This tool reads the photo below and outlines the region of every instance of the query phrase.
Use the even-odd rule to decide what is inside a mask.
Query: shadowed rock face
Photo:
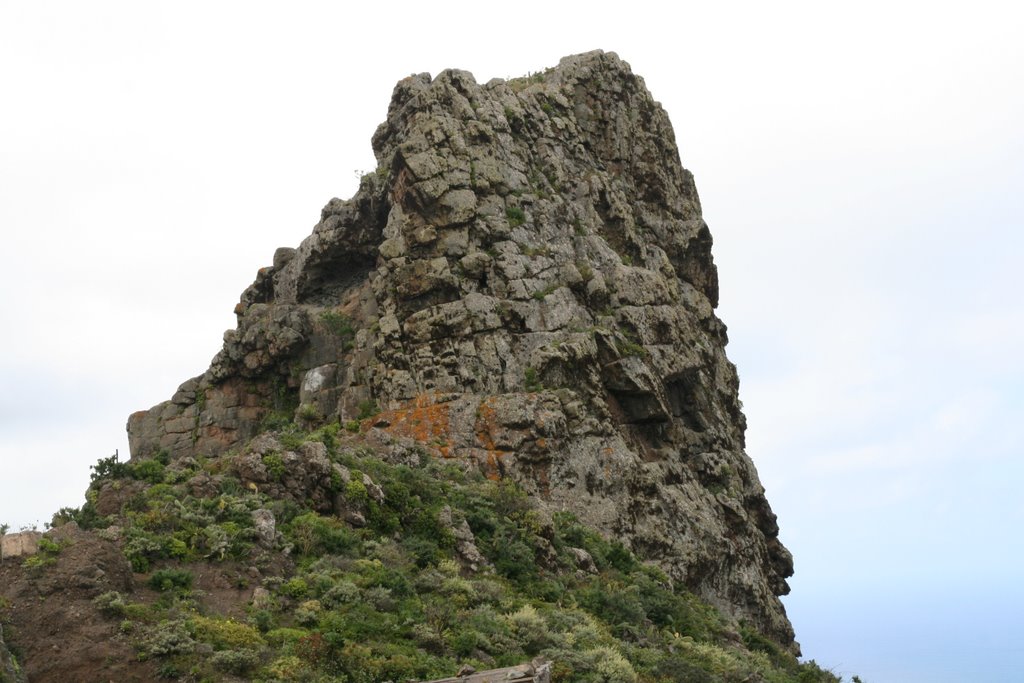
[[[296,249],[280,249],[240,299],[237,324],[204,374],[184,383],[170,401],[129,417],[132,457],[215,455],[241,446],[282,416],[314,425],[327,420],[358,421],[378,439],[415,440],[441,457],[475,461],[489,476],[514,478],[553,511],[566,509],[624,542],[718,607],[796,649],[779,595],[787,593],[793,559],[777,539],[778,527],[745,448],[736,371],[725,355],[726,329],[713,312],[718,300],[717,274],[692,175],[682,167],[669,119],[628,65],[610,53],[595,52],[563,59],[557,68],[527,78],[478,84],[463,70],[411,76],[397,83],[387,117],[372,138],[379,168],[365,177],[352,200],[330,200],[312,234]]]

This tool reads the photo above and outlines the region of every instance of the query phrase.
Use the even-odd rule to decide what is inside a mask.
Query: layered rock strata
[[[364,177],[354,198],[329,201],[311,235],[296,249],[279,249],[236,305],[238,323],[205,373],[184,383],[169,401],[130,416],[128,428],[133,458],[214,456],[243,447],[260,432],[288,418],[311,426],[338,419],[378,439],[418,443],[438,456],[474,463],[492,477],[515,479],[552,511],[568,510],[665,568],[672,577],[736,618],[795,649],[792,630],[778,596],[786,593],[793,565],[744,444],[745,421],[739,405],[737,372],[725,355],[726,328],[713,312],[718,302],[717,274],[692,175],[682,167],[669,118],[628,65],[611,53],[595,52],[563,59],[557,67],[527,78],[479,84],[464,70],[411,76],[396,85],[386,120],[372,137],[379,168]]]

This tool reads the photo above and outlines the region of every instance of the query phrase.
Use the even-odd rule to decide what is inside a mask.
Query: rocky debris
[[[283,497],[310,496],[318,509],[358,523],[362,512],[337,491],[349,481],[313,448],[287,449],[262,431],[283,418],[310,426],[333,420],[358,428],[372,441],[413,441],[437,456],[474,464],[491,478],[513,478],[552,511],[568,510],[663,567],[671,577],[727,612],[797,651],[782,603],[793,568],[753,465],[746,453],[736,371],[725,355],[726,327],[715,315],[719,283],[692,175],[682,167],[669,118],[628,65],[612,53],[595,52],[565,58],[557,67],[524,79],[479,84],[464,70],[410,76],[396,85],[386,120],[372,137],[379,168],[364,177],[353,199],[329,201],[312,233],[297,249],[279,249],[236,305],[238,323],[205,373],[184,383],[169,401],[129,417],[128,430],[133,460],[165,453],[173,460],[239,451],[232,466],[244,483]]]

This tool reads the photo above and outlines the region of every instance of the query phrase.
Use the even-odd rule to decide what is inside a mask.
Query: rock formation
[[[526,78],[478,84],[466,71],[413,75],[397,83],[385,122],[372,137],[379,168],[364,177],[353,199],[329,201],[311,235],[296,249],[280,248],[237,304],[238,323],[205,373],[184,383],[169,401],[131,416],[127,427],[134,461],[165,453],[173,460],[237,452],[244,460],[252,438],[279,419],[296,420],[312,426],[337,419],[381,442],[417,442],[439,457],[474,462],[492,478],[513,478],[552,511],[568,510],[663,567],[672,577],[726,612],[794,649],[793,633],[778,596],[786,593],[793,566],[745,446],[736,370],[725,355],[726,328],[715,314],[719,283],[692,175],[682,167],[669,118],[628,65],[611,53],[595,52],[564,59],[556,68]],[[317,454],[304,453],[293,460],[315,474]]]

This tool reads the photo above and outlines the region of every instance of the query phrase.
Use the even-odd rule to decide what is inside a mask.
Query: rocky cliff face
[[[237,304],[238,323],[205,373],[184,383],[170,401],[131,416],[128,425],[133,460],[168,452],[172,459],[237,452],[244,459],[252,438],[280,418],[314,425],[338,419],[382,442],[416,442],[437,456],[473,462],[493,478],[512,478],[553,511],[566,509],[664,567],[670,575],[723,610],[795,649],[793,633],[780,601],[793,565],[745,447],[736,371],[725,355],[726,328],[713,312],[718,300],[717,276],[693,178],[681,165],[671,124],[638,77],[615,54],[596,52],[564,59],[556,68],[527,78],[478,84],[466,71],[410,76],[396,85],[388,115],[372,139],[379,165],[351,200],[330,200],[312,234],[296,249],[279,249]]]

